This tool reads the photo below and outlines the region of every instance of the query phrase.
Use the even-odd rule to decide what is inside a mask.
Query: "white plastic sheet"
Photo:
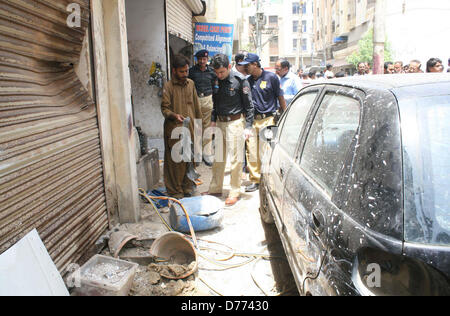
[[[47,251],[36,230],[33,230],[20,241],[0,256],[0,296],[70,296],[62,278]]]

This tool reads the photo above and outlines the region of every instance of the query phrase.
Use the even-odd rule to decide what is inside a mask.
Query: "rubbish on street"
[[[152,199],[152,200],[157,208],[159,209],[163,208],[168,207],[169,201],[167,200],[160,200]],[[164,191],[160,190],[151,190],[153,191],[148,191],[147,194],[151,196],[162,197],[167,197],[167,195],[162,192]]]
[[[223,202],[218,198],[211,196],[199,196],[201,197],[186,198],[179,201],[184,205],[184,206],[190,218],[194,231],[204,231],[211,230],[220,226],[223,219]],[[190,228],[187,221],[186,215],[180,205],[173,203],[170,208],[170,224],[173,229],[179,232],[186,233],[190,233]]]
[[[127,296],[133,283],[134,277],[138,267],[138,264],[133,263],[101,255],[96,255],[89,260],[79,271],[79,287],[75,287],[74,295],[79,296]]]
[[[113,258],[118,258],[120,252],[125,245],[132,240],[135,240],[139,237],[131,235],[127,232],[123,231],[119,231],[117,232],[113,232],[110,236],[108,244],[111,254],[115,257]]]
[[[161,276],[173,280],[184,279],[190,276],[196,272],[198,268],[198,262],[197,253],[192,243],[181,234],[176,232],[170,232],[163,235],[159,238],[155,240],[150,251],[154,257],[166,259],[166,262],[158,266],[152,265]]]

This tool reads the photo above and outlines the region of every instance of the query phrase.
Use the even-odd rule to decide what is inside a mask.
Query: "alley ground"
[[[218,250],[234,251],[235,256],[209,250],[202,250],[199,259],[199,272],[186,280],[171,281],[156,277],[144,266],[140,266],[130,295],[141,296],[162,296],[166,295],[199,296],[257,296],[298,295],[296,287],[275,226],[262,224],[259,214],[259,192],[249,194],[243,194],[241,201],[233,207],[224,209],[225,214],[222,227],[210,231],[197,233],[200,244]],[[138,224],[121,226],[121,230],[126,230],[143,238],[155,238],[167,231],[157,214],[149,205],[142,203],[142,209],[143,221]],[[207,191],[211,178],[211,169],[202,164],[198,169],[203,183],[197,188],[196,195]],[[228,192],[229,174],[225,179],[225,187],[224,198]],[[163,216],[168,220],[169,215],[168,210],[163,210]],[[209,241],[214,243],[204,243]]]

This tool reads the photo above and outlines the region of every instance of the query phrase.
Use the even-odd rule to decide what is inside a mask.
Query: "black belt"
[[[242,113],[238,114],[226,116],[217,115],[217,119],[221,122],[230,122],[238,120],[242,117]]]
[[[256,113],[255,115],[255,119],[260,120],[270,117],[276,116],[275,115],[275,113],[265,113],[267,114]]]
[[[198,93],[198,97],[201,98],[208,97],[212,95],[212,93],[209,94],[205,93]]]

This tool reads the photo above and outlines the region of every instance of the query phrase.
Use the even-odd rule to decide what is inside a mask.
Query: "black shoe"
[[[213,163],[209,161],[211,160],[209,159],[208,159],[205,157],[203,157],[203,161],[206,166],[211,167],[213,166]]]
[[[245,191],[248,193],[251,193],[256,191],[259,190],[259,184],[254,183],[249,186],[247,186]]]

